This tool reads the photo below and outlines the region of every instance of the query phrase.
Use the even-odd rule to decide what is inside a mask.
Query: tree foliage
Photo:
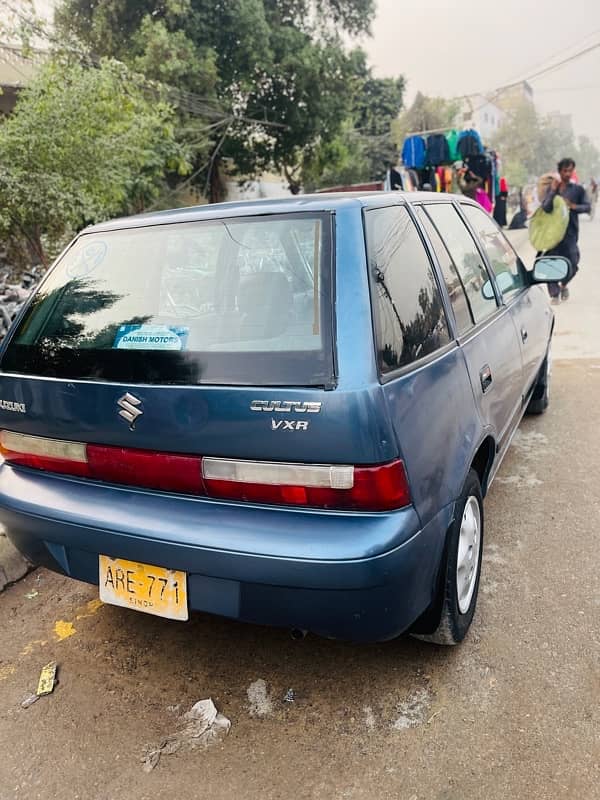
[[[355,107],[357,119],[357,131],[362,138],[362,148],[367,158],[371,179],[382,179],[389,166],[395,164],[397,159],[397,147],[392,134],[392,126],[402,109],[405,83],[403,78],[375,78],[368,72]]]
[[[84,225],[124,212],[140,210],[157,195],[168,171],[183,174],[189,169],[185,151],[176,142],[172,111],[166,104],[146,95],[123,66],[112,62],[104,62],[97,68],[89,68],[59,60],[49,60],[20,96],[15,111],[0,127],[0,227],[5,235],[24,238],[33,258],[46,264],[67,236]]]
[[[557,162],[564,157],[571,157],[576,161],[578,174],[581,180],[587,180],[600,169],[600,153],[591,140],[586,137],[580,137],[577,141],[568,117],[557,117],[553,115],[539,115],[532,103],[524,101],[507,114],[493,142],[493,146],[501,153],[504,173],[511,184],[521,186],[542,174],[556,170]]]
[[[303,164],[303,182],[308,189],[382,180],[388,167],[397,160],[397,148],[392,136],[391,127],[402,107],[404,90],[404,78],[376,78],[367,64],[362,51],[354,51],[355,67],[350,112],[336,136],[322,140],[307,156]]]
[[[118,58],[138,70],[148,79],[164,82],[178,91],[192,92],[206,104],[193,121],[184,121],[191,137],[206,144],[195,163],[196,180],[212,185],[211,199],[218,199],[218,183],[214,179],[218,163],[234,163],[239,175],[252,176],[267,168],[286,171],[293,183],[298,166],[323,142],[337,137],[352,110],[353,92],[348,89],[357,77],[358,61],[346,47],[348,37],[366,33],[375,10],[373,0],[169,0],[64,0],[57,13],[59,30],[86,43],[94,54]]]
[[[597,182],[600,175],[600,151],[590,138],[586,136],[580,136],[578,139],[575,159],[577,163],[577,171],[582,181],[588,182],[591,178],[595,178]]]
[[[430,97],[418,92],[413,102],[399,117],[393,126],[393,137],[399,148],[407,135],[413,132],[450,128],[455,125],[459,110],[459,101],[450,100],[440,97]]]

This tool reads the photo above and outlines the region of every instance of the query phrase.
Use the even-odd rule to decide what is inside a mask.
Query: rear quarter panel
[[[387,383],[384,387],[384,391],[391,420],[404,458],[414,503],[424,526],[439,512],[458,497],[474,454],[482,436],[482,425],[475,403],[463,354],[459,347],[455,347],[435,360]]]

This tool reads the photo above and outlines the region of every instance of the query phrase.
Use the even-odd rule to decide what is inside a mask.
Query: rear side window
[[[452,204],[448,203],[426,205],[427,212],[442,238],[459,273],[466,292],[470,307],[475,323],[480,323],[494,313],[498,307],[494,297],[486,298],[483,293],[483,288],[490,278],[483,260],[474,240],[465,224]]]
[[[518,293],[527,285],[526,278],[526,269],[512,247],[496,224],[484,211],[477,207],[464,204],[462,208],[466,216],[479,238],[497,279],[497,283],[506,301]]]
[[[11,340],[2,362],[2,370],[57,377],[155,383],[203,383],[285,385],[329,385],[333,379],[331,292],[331,224],[329,215],[289,215],[159,225],[83,235],[72,247],[49,275]]]
[[[440,294],[426,249],[406,208],[396,207],[366,211],[366,239],[374,309],[378,363],[380,372],[384,374],[408,365],[444,346],[451,340]]]
[[[442,240],[433,224],[422,207],[417,207],[416,212],[426,232],[439,263],[447,289],[453,310],[459,334],[463,333],[474,325],[463,284],[456,268]]]

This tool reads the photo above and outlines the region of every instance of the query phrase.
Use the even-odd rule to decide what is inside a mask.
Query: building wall
[[[30,81],[45,54],[33,50],[30,56],[26,58],[21,53],[20,47],[6,43],[0,42],[0,90],[0,113],[9,114],[13,109],[20,89]]]
[[[487,144],[491,141],[501,125],[504,117],[504,113],[501,108],[482,95],[476,95],[470,97],[463,101],[462,114],[462,127],[467,128],[471,127],[476,129],[480,134],[485,144]]]
[[[516,85],[498,92],[494,101],[504,112],[511,112],[521,105],[523,102],[534,103],[534,96],[532,86],[524,81]]]

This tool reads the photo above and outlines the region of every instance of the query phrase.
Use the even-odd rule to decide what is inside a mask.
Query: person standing
[[[464,195],[477,202],[490,214],[492,210],[492,204],[487,194],[483,189],[484,179],[475,173],[470,169],[464,166],[457,169],[457,176],[459,188]]]
[[[471,199],[476,201],[476,196],[477,190],[481,188],[483,184],[483,179],[477,175],[465,166],[461,165],[461,166],[456,167],[456,173],[458,185],[462,194]]]
[[[570,261],[572,268],[570,277],[560,283],[548,283],[548,289],[554,303],[559,303],[569,298],[569,290],[567,285],[573,278],[578,270],[580,257],[580,253],[578,245],[579,229],[579,214],[585,213],[589,214],[591,210],[591,205],[584,188],[572,180],[575,168],[575,161],[571,158],[563,158],[558,164],[558,177],[555,177],[541,204],[542,209],[547,213],[552,213],[554,206],[554,198],[558,195],[563,198],[569,210],[569,220],[565,236],[559,244],[544,254],[567,257]]]
[[[507,210],[508,188],[508,184],[506,178],[502,177],[499,182],[499,189],[494,206],[493,213],[494,218],[500,227],[507,227]]]
[[[519,210],[514,215],[509,226],[509,230],[525,229],[527,225],[528,207],[523,193],[523,189],[519,187]]]

